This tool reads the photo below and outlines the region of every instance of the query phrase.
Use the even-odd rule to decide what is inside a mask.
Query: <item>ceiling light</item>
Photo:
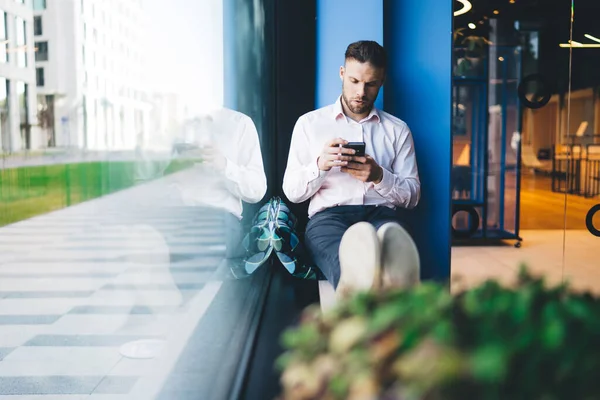
[[[502,56],[497,59],[502,62],[503,60],[504,62],[504,56],[503,58]]]
[[[579,42],[575,41],[568,41],[571,43],[565,43],[559,44],[560,47],[565,48],[600,48],[600,43],[598,44],[583,44]]]
[[[469,28],[474,30],[475,28],[476,30],[476,25],[473,23],[469,23],[468,26]]]
[[[493,14],[498,15],[500,13],[499,10],[495,10],[494,9]]]
[[[597,42],[600,42],[600,39],[589,34],[585,34],[584,36],[589,39]]]
[[[516,3],[515,2],[515,0],[510,0],[509,2],[512,4]]]
[[[465,14],[472,9],[472,5],[469,0],[456,0],[464,6],[459,10],[454,12],[453,16],[457,16]]]
[[[570,44],[566,43],[558,45],[563,48],[600,48],[600,43],[598,44],[580,44],[578,45],[574,44],[571,46]]]

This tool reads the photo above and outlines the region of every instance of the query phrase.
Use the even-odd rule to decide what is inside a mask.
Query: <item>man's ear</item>
[[[343,81],[343,77],[345,72],[344,66],[340,66],[339,76],[342,81]]]

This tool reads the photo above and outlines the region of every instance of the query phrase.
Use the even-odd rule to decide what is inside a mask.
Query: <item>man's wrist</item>
[[[329,171],[327,169],[323,169],[323,168],[320,163],[320,155],[317,159],[317,166],[319,171],[321,172],[325,172]]]
[[[384,176],[384,172],[382,167],[380,166],[378,166],[378,169],[379,171],[376,177],[373,182],[375,184],[380,184],[382,181]]]

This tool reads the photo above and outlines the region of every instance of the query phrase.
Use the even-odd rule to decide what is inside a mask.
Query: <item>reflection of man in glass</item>
[[[345,55],[345,65],[339,69],[342,82],[342,94],[334,104],[308,113],[299,118],[293,132],[287,168],[284,177],[283,190],[291,202],[302,202],[310,199],[308,224],[305,237],[306,245],[316,264],[338,292],[344,293],[350,290],[375,288],[382,284],[399,286],[416,282],[419,277],[419,256],[411,237],[400,224],[395,208],[412,208],[417,205],[420,195],[420,184],[411,133],[407,125],[399,119],[373,106],[385,78],[386,70],[386,53],[379,44],[368,40],[350,44]],[[344,148],[350,142],[364,142],[364,155],[356,154],[356,149]]]
[[[199,161],[177,184],[186,205],[209,206],[225,211],[227,244],[227,258],[243,257],[246,253],[242,245],[243,233],[242,221],[243,203],[258,203],[266,193],[267,186],[258,134],[254,123],[248,116],[233,110],[223,108],[212,112],[199,119],[186,134],[186,143],[180,147],[180,154]]]

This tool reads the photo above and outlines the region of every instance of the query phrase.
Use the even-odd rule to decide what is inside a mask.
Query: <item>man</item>
[[[420,185],[411,132],[403,121],[373,106],[385,79],[387,58],[384,48],[372,41],[359,41],[348,46],[345,55],[345,62],[339,73],[342,84],[342,93],[335,103],[308,113],[299,118],[293,132],[287,168],[284,176],[283,191],[291,202],[299,203],[310,199],[308,223],[305,236],[306,246],[315,262],[339,295],[358,290],[366,290],[386,285],[402,286],[416,283],[419,278],[419,256],[415,245],[410,236],[400,224],[395,208],[400,207],[410,209],[416,206],[420,197]],[[342,147],[349,142],[365,142],[365,156],[355,156],[354,150]]]
[[[186,205],[206,206],[224,211],[227,237],[226,258],[235,259],[244,257],[245,253],[242,243],[244,232],[242,221],[243,203],[256,204],[263,198],[267,190],[267,183],[257,130],[251,118],[242,113],[225,108],[221,108],[208,113],[196,123],[191,130],[191,137],[186,139],[191,150],[183,151],[184,157],[201,158],[202,162],[198,164],[187,174],[181,175],[181,181],[176,185]]]

